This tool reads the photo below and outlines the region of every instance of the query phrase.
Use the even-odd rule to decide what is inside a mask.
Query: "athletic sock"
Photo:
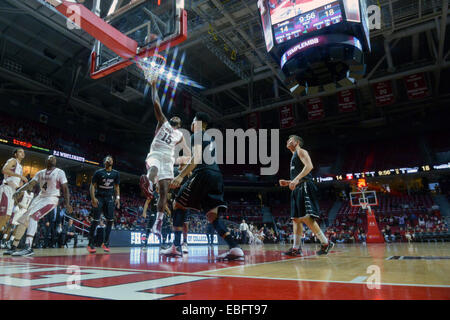
[[[326,245],[328,244],[328,240],[324,234],[322,230],[318,230],[320,231],[316,234],[317,239],[318,238],[322,245]]]
[[[157,216],[156,220],[162,220],[164,216],[164,212],[157,212]]]
[[[28,236],[27,234],[26,241],[26,245],[29,246],[30,250],[32,248],[33,238],[35,237],[31,236]]]
[[[181,237],[182,231],[175,231],[174,234],[174,241],[173,245],[177,247],[181,245]]]
[[[294,249],[298,249],[300,248],[301,236],[301,235],[294,234],[294,240],[293,247]]]

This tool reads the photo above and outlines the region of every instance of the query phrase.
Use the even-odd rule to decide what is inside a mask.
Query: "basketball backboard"
[[[153,55],[155,51],[161,52],[182,42],[187,39],[187,13],[184,9],[184,0],[44,0],[50,5],[96,39],[91,58],[91,77],[97,79],[117,71],[145,58]]]
[[[368,206],[377,206],[378,204],[377,196],[375,191],[367,191],[363,192],[351,192],[350,195],[350,205],[353,207],[363,207],[363,209]]]
[[[104,21],[137,43],[136,55],[135,58],[141,58],[153,55],[155,51],[161,52],[172,46],[173,47],[187,39],[187,15],[184,9],[184,0],[108,0],[109,7],[102,1],[101,8],[97,7],[97,14],[103,17]],[[94,47],[91,59],[91,77],[97,79],[105,76],[132,64],[133,60],[129,59],[125,59],[103,43],[97,40]],[[106,16],[104,12],[105,8],[107,11]]]

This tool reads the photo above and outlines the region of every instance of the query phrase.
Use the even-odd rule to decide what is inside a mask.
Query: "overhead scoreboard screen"
[[[342,22],[343,18],[340,2],[336,0],[269,0],[269,9],[275,40],[278,45],[282,43],[314,31],[320,30],[332,25]]]

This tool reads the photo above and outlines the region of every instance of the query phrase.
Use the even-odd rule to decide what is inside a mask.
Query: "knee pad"
[[[186,212],[180,209],[175,209],[173,213],[173,226],[176,227],[183,227],[184,223],[185,217]]]

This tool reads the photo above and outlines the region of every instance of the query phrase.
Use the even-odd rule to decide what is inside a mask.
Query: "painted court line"
[[[366,285],[366,282],[360,281],[354,281],[355,279],[349,281],[329,280],[315,279],[293,278],[262,277],[255,276],[235,275],[214,275],[203,272],[188,272],[166,271],[149,270],[135,269],[119,268],[107,267],[99,267],[79,266],[80,268],[87,269],[114,270],[129,271],[140,272],[155,273],[187,275],[199,275],[212,278],[218,278],[216,277],[227,278],[242,278],[249,279],[272,280],[297,281],[304,282],[338,283],[347,284],[355,284]],[[380,283],[380,285],[387,286],[400,286],[423,287],[450,288],[450,285],[417,284],[395,283]],[[49,264],[35,263],[29,263],[29,265],[53,266],[56,267],[69,267],[66,265]],[[223,270],[224,269],[219,269],[216,271]],[[294,260],[293,258],[288,260]],[[282,261],[288,261],[287,259]]]

